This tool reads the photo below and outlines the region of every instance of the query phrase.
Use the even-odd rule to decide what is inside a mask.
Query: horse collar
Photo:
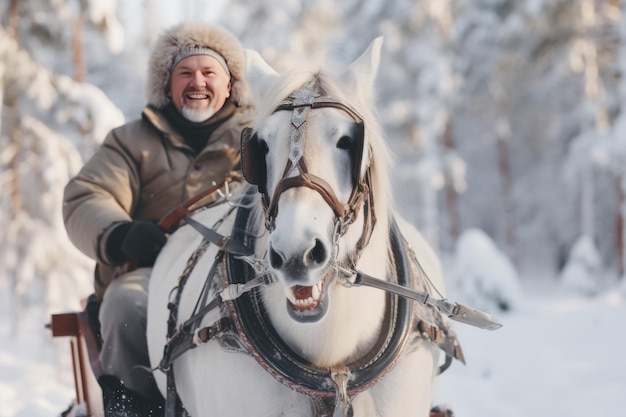
[[[349,407],[351,398],[358,393],[368,389],[382,379],[396,364],[411,343],[411,336],[416,325],[415,304],[410,300],[400,297],[387,296],[387,307],[380,337],[371,352],[359,360],[335,369],[317,368],[291,350],[278,335],[271,323],[258,294],[253,291],[233,300],[227,301],[230,313],[241,342],[261,366],[281,383],[310,397],[317,410],[326,409],[332,404],[334,408]],[[405,252],[400,234],[394,221],[394,226],[390,235],[396,271],[396,279],[399,284],[411,286],[416,279]],[[252,268],[235,256],[228,255],[223,258],[221,273],[226,285],[242,284],[255,277]],[[244,245],[252,248],[256,242],[253,234],[247,234],[240,231],[249,230],[252,225],[248,209],[239,208],[233,231],[233,238],[241,240]]]

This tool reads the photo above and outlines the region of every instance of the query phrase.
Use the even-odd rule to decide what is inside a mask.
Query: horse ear
[[[256,104],[258,102],[274,79],[278,76],[277,72],[269,65],[257,51],[250,49],[245,49],[246,65],[246,72],[248,81]]]
[[[373,94],[374,84],[378,71],[383,40],[383,36],[379,36],[372,41],[367,49],[349,67],[343,75],[345,81],[352,84],[353,88],[358,92],[364,92],[369,95]]]

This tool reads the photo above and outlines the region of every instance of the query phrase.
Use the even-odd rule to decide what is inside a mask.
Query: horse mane
[[[363,117],[365,129],[365,150],[364,158],[370,158],[372,188],[376,196],[375,209],[377,214],[388,213],[392,205],[392,189],[388,170],[393,166],[391,153],[385,142],[383,130],[380,124],[373,94],[367,91],[353,87],[353,80],[346,80],[345,69],[333,64],[324,67],[314,64],[308,64],[282,73],[271,83],[256,106],[257,112],[255,122],[256,127],[263,120],[270,116],[279,105],[292,93],[311,80],[317,79],[321,87],[328,95],[336,98],[351,106]]]

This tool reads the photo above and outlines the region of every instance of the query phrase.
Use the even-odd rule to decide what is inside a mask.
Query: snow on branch
[[[52,116],[51,120],[57,123],[60,129],[66,129],[68,125],[74,125],[74,130],[86,136],[89,142],[95,144],[102,140],[110,129],[124,123],[125,119],[121,110],[111,102],[101,90],[91,84],[75,82],[67,76],[54,73],[31,58],[4,29],[0,28],[0,55],[5,65],[4,78],[5,96],[12,94],[22,99],[27,99],[44,115]],[[24,108],[29,111],[33,106],[26,104]]]
[[[34,60],[4,29],[0,27],[0,72],[2,83],[4,122],[0,144],[0,228],[6,232],[0,234],[0,275],[9,285],[0,286],[0,294],[15,306],[9,310],[14,316],[11,321],[16,327],[24,310],[32,303],[46,306],[49,312],[78,307],[78,302],[91,291],[93,262],[76,250],[67,237],[62,219],[62,199],[64,188],[70,178],[78,172],[84,161],[111,129],[124,123],[124,115],[99,88],[87,83],[79,83],[64,75],[57,74]]]

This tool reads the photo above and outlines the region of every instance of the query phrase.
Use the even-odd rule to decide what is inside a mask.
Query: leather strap
[[[243,178],[236,172],[231,172],[221,181],[201,192],[197,195],[187,200],[176,207],[169,212],[159,220],[158,225],[164,232],[168,233],[172,231],[187,214],[192,210],[193,206],[217,191],[227,184],[234,182],[242,182]]]

